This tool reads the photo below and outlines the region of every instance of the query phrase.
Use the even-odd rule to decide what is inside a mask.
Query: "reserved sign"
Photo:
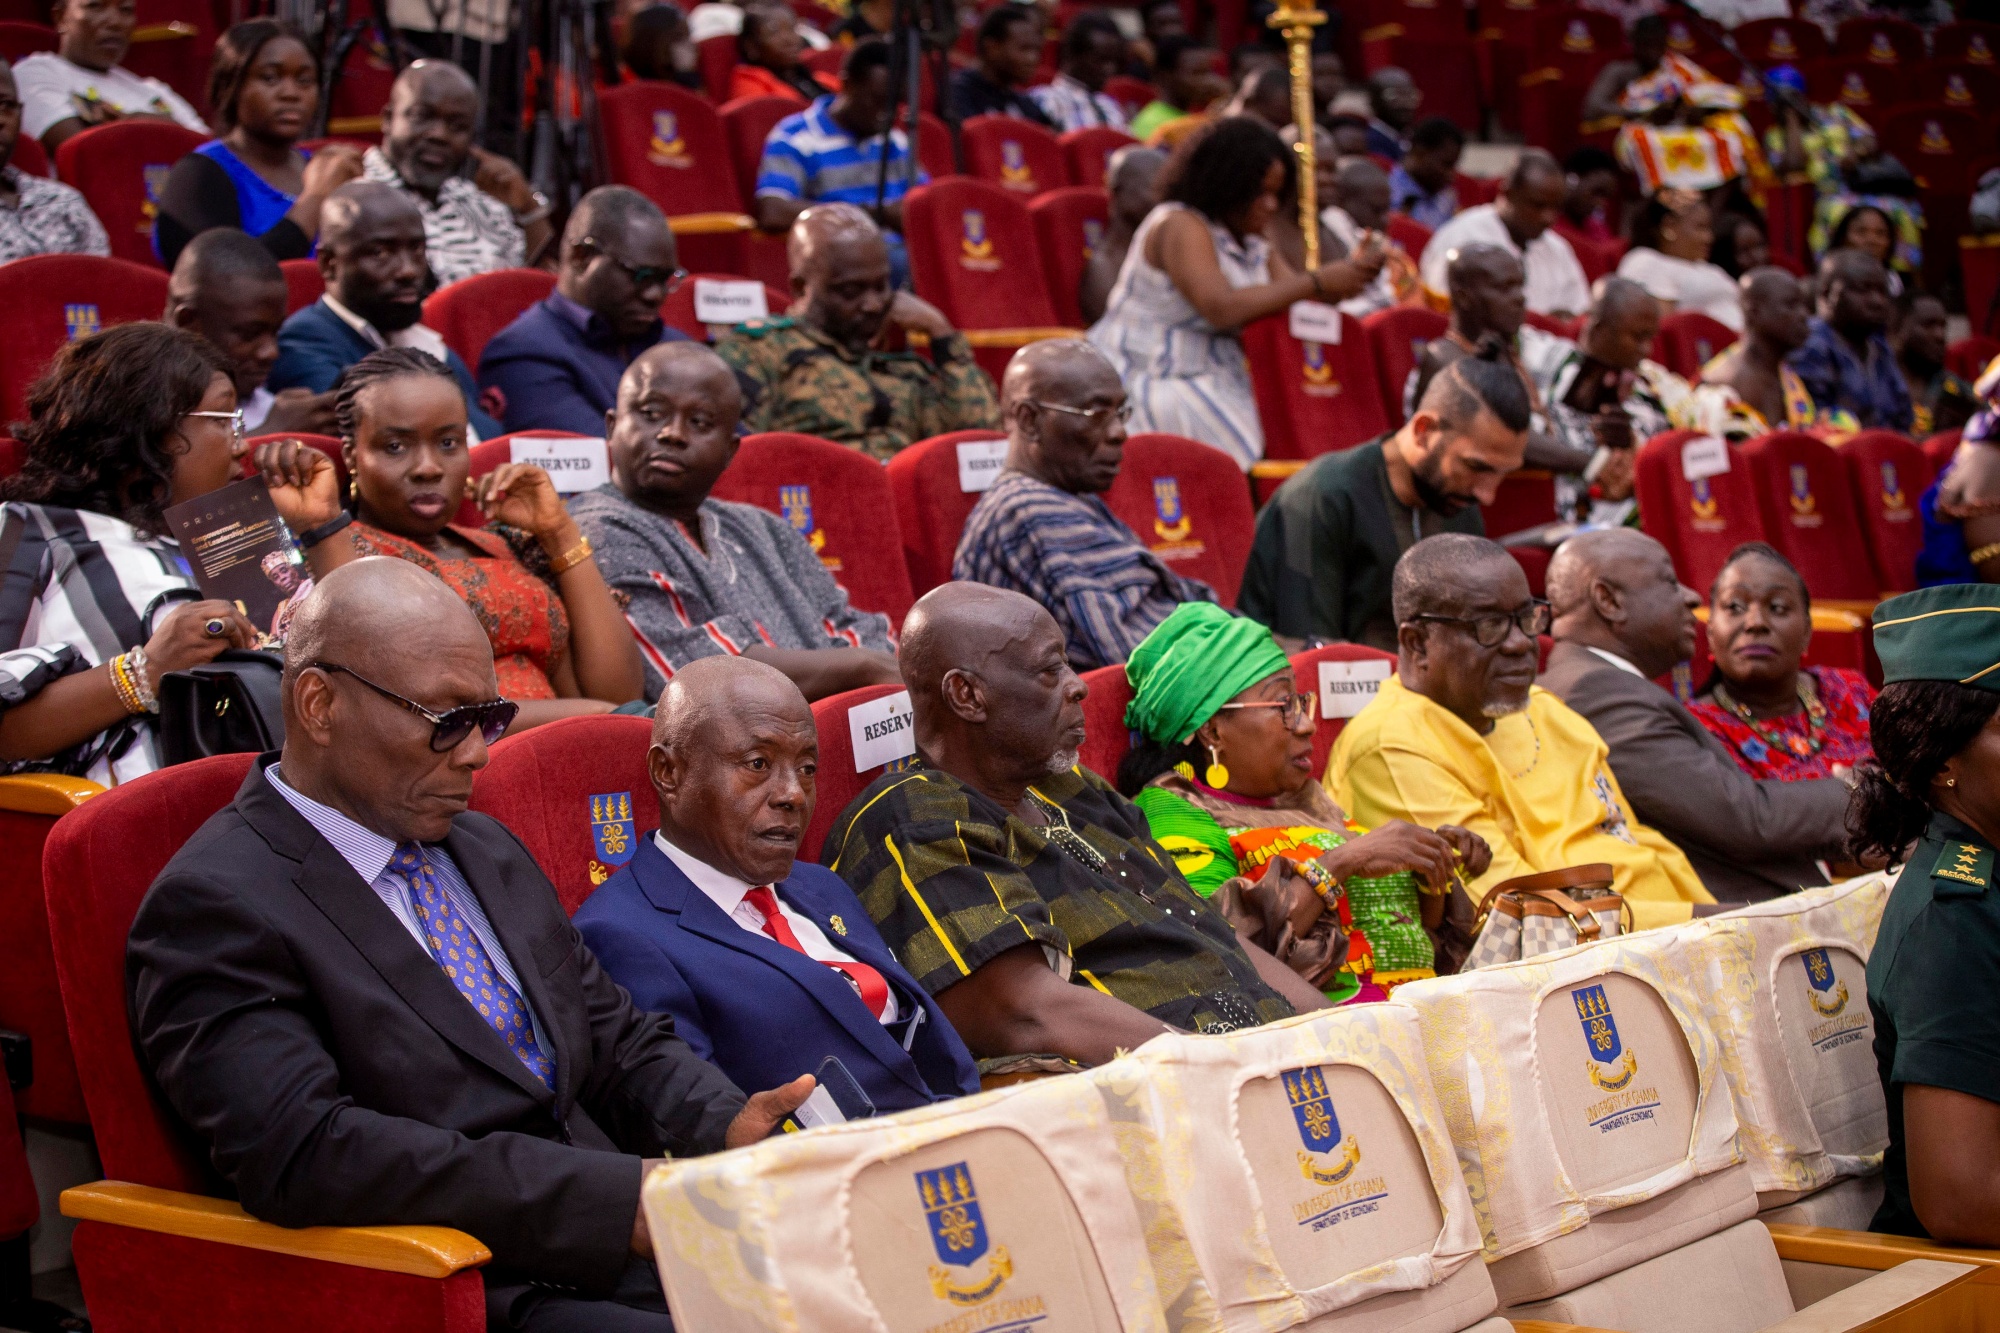
[[[1713,436],[1703,436],[1688,440],[1681,449],[1681,461],[1685,480],[1691,483],[1729,472],[1731,468],[1730,448],[1724,439]]]
[[[760,281],[740,280],[735,281],[701,278],[695,280],[694,304],[697,321],[709,324],[735,324],[768,317],[769,313],[765,286]]]
[[[1003,467],[1008,449],[1008,440],[1001,439],[966,441],[956,445],[961,491],[967,493],[976,493],[990,489]]]
[[[1297,301],[1289,309],[1289,332],[1298,341],[1337,345],[1342,341],[1342,314],[1336,306],[1314,301]]]
[[[1382,682],[1390,676],[1395,664],[1387,660],[1323,661],[1319,664],[1320,715],[1324,718],[1349,718],[1358,714],[1375,696]]]
[[[906,691],[901,691],[851,708],[848,714],[851,741],[856,773],[864,773],[915,754],[915,747],[911,695]]]
[[[563,494],[577,494],[610,482],[606,441],[602,438],[578,437],[516,436],[510,442],[510,456],[512,462],[534,464],[548,473],[557,491]]]

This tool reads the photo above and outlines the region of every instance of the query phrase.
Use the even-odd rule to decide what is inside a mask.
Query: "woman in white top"
[[[120,66],[129,46],[136,19],[135,0],[57,0],[53,20],[60,40],[57,53],[38,52],[23,58],[13,66],[22,107],[21,132],[39,139],[52,160],[57,146],[81,130],[122,118],[143,117],[170,121],[206,135],[209,129],[195,109],[162,81],[138,76]]]
[[[1658,191],[1642,208],[1632,223],[1632,245],[1618,266],[1617,275],[1638,282],[1663,304],[1663,314],[1694,312],[1710,316],[1740,334],[1744,325],[1737,282],[1723,269],[1707,260],[1715,237],[1710,207],[1693,191],[1668,188]]]
[[[1225,117],[1184,140],[1161,173],[1159,203],[1139,226],[1102,318],[1088,335],[1122,375],[1133,410],[1131,430],[1180,434],[1221,448],[1246,469],[1263,455],[1263,439],[1248,367],[1238,335],[1243,326],[1307,298],[1337,303],[1365,289],[1385,261],[1379,237],[1370,237],[1345,258],[1303,275],[1273,251],[1264,234],[1296,172],[1293,156],[1270,125],[1250,117]]]

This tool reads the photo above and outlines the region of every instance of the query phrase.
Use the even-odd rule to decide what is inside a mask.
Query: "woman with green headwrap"
[[[1125,717],[1139,739],[1118,770],[1118,787],[1146,814],[1154,838],[1173,855],[1186,880],[1204,896],[1239,899],[1276,854],[1288,856],[1315,883],[1349,935],[1347,963],[1322,987],[1335,1002],[1381,998],[1396,984],[1434,974],[1434,946],[1429,930],[1443,921],[1445,897],[1458,874],[1474,879],[1486,869],[1491,853],[1482,839],[1465,829],[1445,825],[1434,832],[1399,821],[1366,833],[1350,822],[1310,771],[1317,698],[1300,691],[1288,657],[1262,625],[1205,602],[1182,604],[1133,651],[1125,667],[1135,695]]]

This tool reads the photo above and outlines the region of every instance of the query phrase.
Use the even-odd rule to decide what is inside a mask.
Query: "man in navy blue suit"
[[[421,324],[423,301],[430,284],[423,217],[413,202],[401,192],[377,181],[354,181],[329,194],[321,213],[317,262],[327,290],[320,300],[289,317],[278,331],[279,355],[266,381],[273,393],[298,386],[317,394],[331,390],[347,367],[385,346],[410,346],[429,353],[447,364],[466,399],[470,424],[482,440],[501,434],[500,424],[480,407],[477,388],[468,369],[437,332]]]
[[[814,806],[817,735],[805,698],[783,673],[746,657],[717,656],[694,660],[672,678],[657,708],[648,770],[659,801],[661,828],[576,914],[574,921],[593,953],[643,1010],[672,1015],[675,1033],[749,1093],[779,1087],[836,1055],[881,1114],[979,1091],[975,1061],[931,997],[896,960],[851,889],[829,870],[794,858]]]

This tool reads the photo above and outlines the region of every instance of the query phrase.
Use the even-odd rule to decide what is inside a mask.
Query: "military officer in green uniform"
[[[890,285],[888,250],[879,230],[865,212],[851,204],[818,204],[798,216],[788,239],[788,257],[794,301],[789,316],[746,322],[719,341],[715,351],[760,389],[743,420],[751,431],[797,431],[852,445],[883,461],[917,440],[952,431],[1001,425],[992,382],[976,363],[967,341],[935,307]],[[930,338],[930,355],[872,350],[885,322]]]
[[[1877,761],[1863,765],[1849,819],[1856,853],[1903,861],[1904,868],[1889,898],[1866,972],[1875,1049],[1887,1103],[1889,1144],[1884,1161],[1885,1198],[1871,1229],[1971,1246],[2000,1247],[2000,882],[1995,881],[2000,819],[2000,585],[1976,583],[1933,587],[1885,601],[1875,610],[1875,640],[1886,683],[1871,711],[1871,737]]]

